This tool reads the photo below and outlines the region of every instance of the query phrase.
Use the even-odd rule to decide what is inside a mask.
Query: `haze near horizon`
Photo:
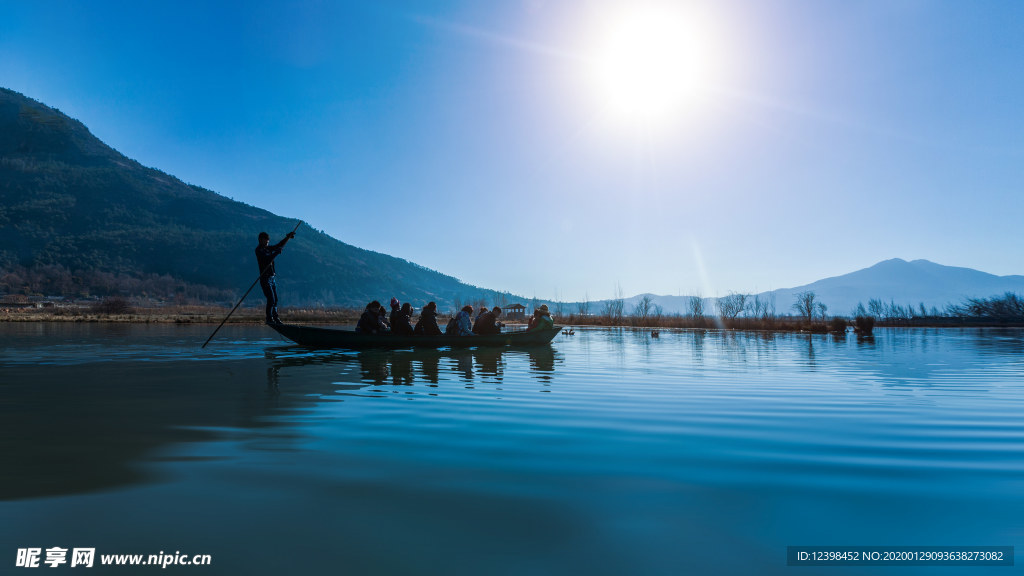
[[[751,292],[795,286],[856,270],[890,258],[922,259],[1004,275],[1022,273],[1019,185],[1024,181],[1024,115],[1015,103],[1024,100],[1022,5],[940,2],[619,2],[525,2],[352,3],[252,3],[0,2],[0,84],[56,107],[87,125],[94,134],[131,158],[227,196],[307,222],[344,242],[407,259],[479,286],[564,301],[611,297],[618,282],[626,295]]]

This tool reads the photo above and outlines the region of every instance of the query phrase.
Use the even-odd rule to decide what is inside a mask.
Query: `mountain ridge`
[[[868,305],[870,299],[877,299],[886,304],[894,303],[901,306],[909,306],[916,310],[923,304],[930,311],[933,307],[942,312],[950,304],[961,304],[965,298],[981,298],[1000,295],[1006,292],[1024,293],[1024,275],[999,276],[967,267],[947,266],[923,259],[907,260],[900,258],[890,258],[867,267],[841,275],[823,278],[807,284],[752,294],[763,301],[774,302],[776,313],[790,314],[797,293],[808,291],[814,291],[818,300],[826,305],[831,315],[851,315],[858,304]],[[688,313],[690,296],[673,296],[642,293],[623,299],[625,312],[632,311],[644,296],[648,297],[667,314]],[[704,296],[704,312],[708,314],[713,312],[717,297]],[[610,300],[589,302],[590,313],[598,313]],[[576,312],[581,303],[564,303],[567,309]]]
[[[257,274],[253,252],[258,231],[267,230],[275,242],[298,221],[223,196],[132,160],[98,140],[83,123],[15,91],[0,87],[0,292],[82,296],[116,294],[191,301],[230,301],[236,299]],[[396,257],[352,246],[311,228],[301,228],[278,261],[279,283],[283,304],[313,304],[362,307],[369,300],[395,297],[420,304],[432,299],[442,305],[474,300],[498,301],[511,295],[462,283],[458,279]]]

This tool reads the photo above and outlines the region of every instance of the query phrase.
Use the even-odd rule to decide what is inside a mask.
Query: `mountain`
[[[998,276],[968,268],[941,265],[927,260],[908,261],[895,258],[880,262],[870,267],[839,276],[822,279],[806,285],[760,293],[756,295],[763,301],[774,301],[777,314],[791,314],[796,294],[806,291],[816,292],[817,300],[827,305],[829,313],[835,315],[850,315],[860,302],[867,308],[870,299],[879,299],[885,304],[893,303],[918,310],[922,302],[929,311],[934,306],[941,311],[949,304],[961,304],[966,297],[989,297],[1009,292],[1024,294],[1024,275]],[[669,296],[649,294],[640,294],[623,300],[625,313],[631,312],[642,298],[647,296],[667,314],[688,313],[689,296]],[[590,302],[590,313],[599,313],[608,301]],[[707,314],[714,310],[716,298],[705,298],[704,309]],[[568,311],[577,311],[578,303],[562,305]]]
[[[82,123],[14,91],[0,88],[0,292],[75,296],[117,294],[196,301],[234,301],[258,274],[253,252],[259,230],[269,231],[274,243],[298,222],[227,198],[131,160],[98,140]],[[503,294],[464,284],[452,277],[394,257],[354,247],[304,226],[278,261],[279,290],[285,305],[310,304],[361,306],[370,300],[394,297],[420,305],[433,299],[443,306],[462,300],[502,301]]]
[[[232,302],[254,279],[257,271],[253,254],[257,231],[269,230],[275,242],[298,221],[227,198],[131,160],[98,140],[82,123],[18,93],[0,87],[0,293],[30,293],[72,296],[121,294],[187,301]],[[278,263],[279,283],[283,303],[361,306],[373,299],[397,298],[418,304],[433,300],[444,306],[463,301],[499,302],[526,299],[464,284],[454,278],[401,259],[351,246],[304,226]],[[789,313],[797,293],[811,289],[832,314],[848,314],[859,304],[873,298],[906,306],[944,307],[968,297],[988,297],[1010,291],[1024,294],[1024,276],[997,276],[966,268],[950,267],[923,260],[890,259],[861,270],[802,286],[758,294],[763,299],[774,299],[777,313]],[[667,313],[686,313],[689,297],[641,294],[625,300],[624,311],[630,313],[642,297],[648,296]],[[590,313],[600,313],[606,301],[590,302]],[[577,303],[560,305],[564,312],[577,311]],[[707,298],[704,310],[712,312],[715,299]]]
[[[917,309],[922,303],[929,309],[936,307],[941,310],[950,303],[960,304],[965,297],[988,297],[1009,292],[1024,293],[1024,275],[998,276],[968,268],[947,266],[920,259],[911,261],[896,258],[880,262],[870,267],[843,275],[820,280],[800,287],[776,290],[768,294],[774,294],[779,311],[788,313],[797,293],[805,291],[814,291],[820,300],[828,306],[831,314],[850,314],[860,302],[867,306],[869,299],[875,298],[887,303],[893,302],[904,306],[909,305]]]

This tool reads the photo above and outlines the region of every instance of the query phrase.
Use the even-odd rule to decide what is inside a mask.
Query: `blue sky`
[[[227,196],[305,221],[350,244],[405,258],[478,285],[546,299],[607,298],[620,284],[624,293],[715,294],[789,287],[852,271],[892,257],[920,258],[1002,274],[1024,274],[1024,33],[1024,2],[782,0],[695,2],[564,0],[393,2],[0,1],[0,83],[79,118],[101,139],[131,158]],[[630,52],[626,68],[607,65],[615,50],[667,34],[656,56]],[[658,64],[656,78],[632,76],[649,61]],[[623,23],[639,22],[640,36],[622,36]],[[613,97],[628,104],[626,112],[609,107]]]

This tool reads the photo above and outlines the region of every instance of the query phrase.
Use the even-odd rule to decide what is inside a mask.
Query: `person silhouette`
[[[271,238],[267,232],[260,232],[258,236],[258,245],[255,252],[260,271],[259,283],[266,298],[266,324],[282,324],[277,311],[278,297],[276,285],[276,273],[274,263],[276,256],[280,254],[288,240],[295,237],[295,232],[291,231],[280,242],[272,246],[269,243]]]

